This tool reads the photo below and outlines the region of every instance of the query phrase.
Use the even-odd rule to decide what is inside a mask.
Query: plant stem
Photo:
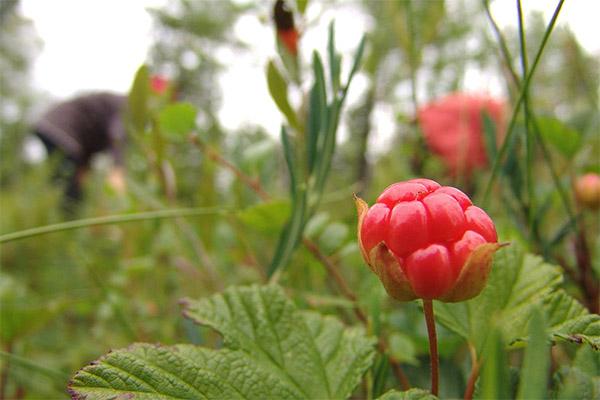
[[[499,171],[502,161],[507,150],[511,138],[515,132],[514,128],[517,121],[518,112],[525,97],[530,83],[547,42],[553,29],[563,4],[565,0],[560,0],[556,8],[551,20],[546,29],[540,45],[529,72],[525,77],[522,83],[520,93],[516,101],[510,121],[506,130],[506,134],[502,145],[493,163],[491,174],[484,195],[483,205],[486,206],[489,201],[491,191]]]
[[[432,300],[423,299],[423,303],[426,322],[429,340],[431,372],[431,392],[434,396],[438,396],[439,376],[439,362],[436,330],[435,325],[434,312]]]
[[[471,400],[473,396],[475,388],[475,384],[479,375],[479,371],[481,367],[481,363],[478,361],[476,351],[474,346],[472,343],[468,343],[471,356],[472,366],[471,371],[465,392],[463,400]]]
[[[212,214],[226,214],[232,211],[227,208],[222,206],[220,207],[193,208],[179,209],[172,209],[135,213],[118,215],[114,215],[76,220],[48,225],[11,233],[0,235],[0,243],[4,243],[29,237],[41,235],[56,232],[77,229],[87,227],[122,223],[139,221],[157,219],[181,217],[194,217]]]

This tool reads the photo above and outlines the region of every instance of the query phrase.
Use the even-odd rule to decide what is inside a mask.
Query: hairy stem
[[[431,372],[431,392],[434,396],[438,396],[439,378],[439,361],[436,330],[435,325],[433,302],[432,300],[423,299],[423,303],[426,322],[429,340]]]

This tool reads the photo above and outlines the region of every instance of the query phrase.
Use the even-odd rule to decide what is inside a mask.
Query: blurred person
[[[58,157],[58,167],[54,174],[55,179],[64,181],[66,200],[75,203],[82,199],[82,185],[89,169],[92,157],[101,152],[108,153],[114,161],[114,167],[109,176],[108,181],[115,190],[120,193],[124,192],[123,154],[126,137],[124,122],[124,114],[127,104],[127,96],[104,92],[84,95],[56,104],[46,111],[37,121],[34,126],[35,133],[45,146],[49,157]]]

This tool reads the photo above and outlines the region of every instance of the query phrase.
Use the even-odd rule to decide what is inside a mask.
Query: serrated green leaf
[[[350,395],[371,363],[374,355],[374,339],[366,336],[361,328],[346,328],[336,317],[325,317],[317,313],[299,311],[278,286],[255,286],[248,287],[232,287],[225,292],[205,299],[184,301],[184,314],[199,324],[210,326],[223,335],[226,348],[215,350],[192,345],[165,346],[139,343],[107,354],[78,372],[71,381],[69,388],[74,398],[98,399],[115,398],[158,399],[174,398],[189,399],[309,399],[318,398],[345,399]]]
[[[542,262],[541,258],[524,253],[520,246],[514,244],[498,251],[494,257],[494,263],[486,286],[479,296],[469,301],[458,303],[442,303],[436,304],[436,315],[437,321],[475,344],[479,353],[483,345],[494,318],[501,320],[500,324],[507,332],[507,337],[515,337],[515,328],[521,333],[521,329],[525,327],[532,308],[538,306],[544,297],[550,295],[561,281],[561,274],[556,268]]]
[[[547,299],[544,308],[548,313],[549,317],[549,333],[556,338],[572,342],[587,343],[597,351],[600,351],[600,316],[597,314],[592,314],[580,303],[561,289]]]
[[[273,62],[274,61],[270,61],[267,67],[267,81],[269,92],[275,103],[286,118],[289,124],[295,129],[300,132],[302,131],[301,125],[299,123],[296,115],[289,103],[287,91],[288,91],[288,87],[287,83]]]
[[[245,288],[230,288],[224,294],[197,301],[186,301],[185,314],[199,324],[210,326],[223,335],[228,347],[246,352],[256,359],[256,363],[268,370],[278,370],[288,380],[298,386],[303,393],[302,398],[347,398],[359,382],[362,374],[370,365],[373,355],[374,340],[365,336],[360,328],[347,329],[334,317],[324,317],[315,313],[298,312],[293,303],[285,297],[281,289],[275,286],[254,286]]]
[[[579,302],[568,295],[559,287],[562,282],[562,274],[559,267],[543,262],[541,257],[525,253],[519,245],[513,244],[497,252],[494,258],[494,263],[486,286],[480,296],[466,302],[452,304],[448,303],[435,304],[437,321],[475,344],[479,354],[486,339],[493,319],[498,319],[505,338],[512,342],[521,340],[527,336],[526,327],[533,311],[538,308],[543,310],[548,316],[548,333],[556,338],[573,342],[586,342],[596,349],[600,344],[600,316],[588,312]]]
[[[255,398],[276,399],[290,399],[302,397],[302,392],[283,380],[275,373],[263,370],[245,353],[228,349],[214,350],[192,345],[165,346],[157,344],[136,343],[126,348],[111,352],[102,357],[77,373],[70,382],[69,389],[75,399],[97,400],[104,399],[247,399]]]
[[[195,127],[196,109],[189,103],[176,103],[167,106],[162,110],[158,116],[158,121],[159,129],[168,137],[179,139],[186,137]]]
[[[387,392],[381,396],[376,399],[378,400],[434,400],[439,398],[435,396],[428,391],[423,389],[414,388],[406,391],[391,390]]]

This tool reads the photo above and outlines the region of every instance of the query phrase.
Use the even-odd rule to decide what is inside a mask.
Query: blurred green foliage
[[[237,211],[223,215],[153,220],[64,231],[0,244],[1,285],[2,395],[29,398],[66,398],[67,378],[100,355],[133,342],[192,343],[214,348],[222,344],[219,334],[183,320],[178,300],[184,297],[204,298],[232,285],[264,283],[283,228],[293,208],[284,144],[257,125],[230,132],[222,128],[218,115],[220,103],[219,74],[226,66],[217,56],[218,50],[249,51],[235,35],[236,20],[245,15],[271,27],[271,9],[262,3],[171,1],[163,8],[150,11],[155,20],[154,45],[148,57],[146,74],[164,74],[173,80],[179,94],[176,103],[149,100],[147,77],[132,85],[133,104],[143,107],[133,112],[127,158],[126,194],[120,194],[105,182],[110,170],[100,161],[86,183],[86,195],[75,217],[96,217],[172,208],[231,206]],[[315,253],[305,246],[296,247],[279,282],[299,307],[337,315],[348,325],[363,324],[353,309],[357,306],[368,315],[367,329],[388,344],[355,396],[379,395],[403,386],[395,368],[399,364],[414,387],[427,387],[429,377],[427,337],[422,312],[416,303],[394,304],[386,296],[375,275],[364,266],[355,241],[356,217],[351,195],[354,191],[370,202],[391,182],[423,176],[464,189],[479,204],[490,176],[490,167],[477,173],[469,184],[447,175],[442,163],[424,147],[414,116],[418,106],[445,93],[464,89],[467,71],[475,69],[498,79],[510,104],[519,95],[480,1],[441,2],[393,1],[338,2],[290,2],[305,38],[317,25],[330,23],[319,10],[350,10],[369,23],[364,62],[355,79],[365,82],[363,91],[351,93],[352,100],[340,113],[340,129],[330,171],[310,214],[303,233],[337,269],[357,300],[349,299]],[[561,287],[592,311],[599,298],[585,282],[597,282],[600,275],[598,211],[579,208],[571,196],[572,179],[586,172],[600,172],[599,59],[585,52],[569,29],[559,26],[553,33],[528,92],[530,107],[540,125],[533,128],[520,113],[513,141],[486,209],[495,221],[501,239],[521,244],[526,252],[541,255],[562,282]],[[31,23],[20,15],[17,1],[0,2],[0,125],[0,235],[63,221],[60,187],[50,181],[52,159],[40,164],[26,162],[22,156],[37,95],[31,88],[30,66],[40,45]],[[597,398],[598,368],[594,349],[563,341],[552,348],[552,380],[547,392],[554,398]],[[307,137],[302,130],[309,106],[313,60],[310,53],[300,55],[301,83],[294,83],[275,50],[274,36],[272,58],[263,62],[289,97],[289,108],[284,112],[296,158]],[[463,397],[472,367],[468,343],[456,330],[440,327],[441,397]],[[508,355],[503,371],[487,368],[474,393],[491,396],[507,389],[485,383],[513,373],[531,356],[518,345],[487,360],[489,366]],[[539,13],[526,17],[527,54],[535,54],[547,24]],[[503,29],[513,71],[520,71],[519,33],[515,28]],[[532,165],[526,162],[526,131],[537,128],[542,139],[534,149]],[[379,117],[384,112],[393,123],[391,137],[381,139]],[[409,395],[388,393],[391,398],[424,398],[425,394],[413,390]],[[568,198],[563,199],[548,165],[552,166]],[[335,68],[337,53],[322,60],[326,68]],[[532,191],[525,190],[527,172],[535,174]],[[351,66],[341,63],[341,81],[347,79]],[[539,353],[540,331],[530,331]],[[270,195],[268,201],[258,193],[258,187]],[[500,329],[492,339],[502,343]]]

